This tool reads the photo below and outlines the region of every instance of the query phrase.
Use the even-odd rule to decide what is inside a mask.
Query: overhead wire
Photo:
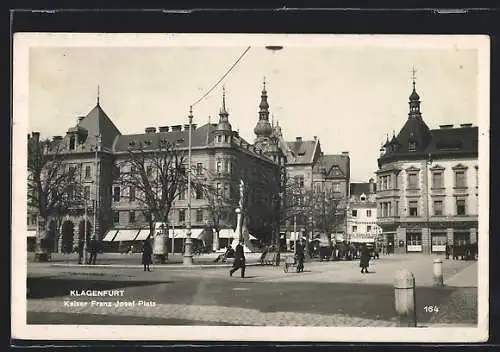
[[[235,62],[224,74],[207,92],[192,104],[191,103],[191,108],[198,104],[199,103],[204,99],[222,82],[227,76],[237,65],[243,58],[249,50],[250,50],[251,46],[248,46],[240,56]]]

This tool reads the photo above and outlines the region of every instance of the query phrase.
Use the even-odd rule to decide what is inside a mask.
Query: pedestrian
[[[89,259],[88,264],[95,265],[96,263],[97,253],[99,249],[98,247],[99,247],[97,239],[94,237],[92,237],[92,238],[89,245],[89,249],[90,255]]]
[[[242,242],[239,242],[235,249],[235,256],[233,264],[233,268],[230,271],[230,276],[239,269],[241,269],[241,277],[244,278],[245,276],[245,259],[243,247]]]
[[[78,256],[78,264],[82,264],[83,259],[84,261],[83,257],[84,241],[80,240],[77,248]]]
[[[150,268],[150,264],[152,264],[152,251],[153,253],[152,247],[150,242],[147,238],[143,243],[142,254],[142,263],[144,267],[144,271],[151,271]]]
[[[448,244],[446,244],[445,247],[445,255],[446,259],[449,259],[450,253],[450,248]]]
[[[304,258],[305,260],[304,246],[301,239],[299,241],[296,246],[296,254],[297,266],[296,271],[298,272],[302,272],[304,269]]]
[[[370,256],[369,251],[366,245],[364,243],[361,249],[360,260],[361,273],[368,273],[368,271],[367,269],[369,265]]]

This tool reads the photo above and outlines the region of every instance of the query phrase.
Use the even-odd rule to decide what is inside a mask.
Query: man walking
[[[241,277],[244,278],[245,276],[245,259],[243,247],[242,243],[241,242],[236,246],[235,251],[235,256],[234,260],[233,267],[230,271],[230,276],[239,269],[241,269]]]
[[[370,257],[369,251],[366,245],[364,244],[363,244],[361,249],[360,260],[361,273],[368,273],[368,269]]]
[[[90,242],[90,257],[88,263],[88,264],[95,265],[96,263],[97,253],[99,249],[98,247],[99,247],[97,239],[94,237],[93,237]]]

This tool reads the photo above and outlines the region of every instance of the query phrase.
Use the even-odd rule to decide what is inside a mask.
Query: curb
[[[168,270],[179,269],[188,269],[192,270],[201,269],[231,268],[233,266],[230,264],[222,264],[218,265],[208,264],[195,264],[191,265],[177,264],[161,264],[152,266],[152,268],[157,269],[164,269]],[[53,267],[90,268],[138,268],[142,269],[144,265],[134,264],[98,264],[94,265],[84,264],[58,263],[54,263],[50,265]],[[250,263],[245,266],[266,266],[259,263]]]

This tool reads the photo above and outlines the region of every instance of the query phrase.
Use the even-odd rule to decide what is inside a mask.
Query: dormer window
[[[414,141],[410,141],[409,144],[409,148],[408,146],[409,151],[416,151],[416,143]]]
[[[71,135],[70,137],[69,144],[69,148],[70,150],[74,150],[75,148],[75,135]]]

